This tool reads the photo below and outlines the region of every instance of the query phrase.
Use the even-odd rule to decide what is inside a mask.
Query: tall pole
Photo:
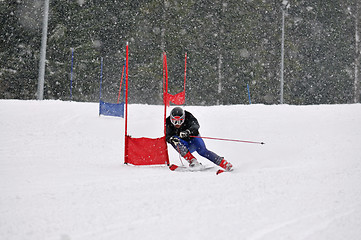
[[[102,84],[103,70],[103,57],[101,57],[101,61],[100,76],[100,80],[99,95],[99,102],[101,101],[102,93],[101,95],[102,88]]]
[[[219,97],[217,101],[217,105],[220,105],[221,94],[222,90],[222,55],[221,50],[220,50],[218,62],[218,95]]]
[[[166,31],[165,27],[167,19],[167,13],[169,5],[169,4],[168,0],[164,0],[163,2],[164,8],[163,6],[162,21],[163,21],[162,23],[160,36],[161,56],[163,62],[164,60],[164,54],[166,51],[165,30]],[[164,95],[163,93],[163,97],[161,93],[159,93],[159,98],[164,100]],[[160,83],[160,85],[161,89],[163,87],[161,84],[163,83]]]
[[[70,81],[70,101],[72,101],[72,90],[73,74],[73,64],[74,52],[74,48],[71,48],[71,66]]]
[[[44,8],[43,27],[42,32],[41,49],[40,53],[39,72],[38,84],[37,95],[37,99],[39,100],[43,100],[44,86],[45,66],[46,53],[47,37],[48,20],[49,4],[49,0],[45,0]]]
[[[285,11],[285,7],[283,4],[282,9],[282,34],[281,51],[281,62],[280,79],[281,84],[280,87],[280,104],[283,104],[283,97],[284,79],[284,30],[285,32],[284,25]]]
[[[222,1],[220,1],[222,5],[222,12],[220,16],[219,17],[220,24],[219,39],[218,44],[219,42],[219,50],[218,69],[218,96],[217,105],[219,105],[223,103],[223,96],[221,95],[222,91],[222,81],[223,79],[222,72],[223,58],[222,53],[223,41],[221,38],[223,37],[224,29],[224,25],[221,19],[225,14],[227,3]]]
[[[359,26],[359,22],[358,24],[359,16],[359,4],[360,3],[356,2],[356,7],[354,16],[355,18],[355,49],[354,78],[354,103],[356,103],[360,102],[360,79],[359,81],[360,75],[360,64],[361,52],[360,45]]]
[[[128,135],[127,131],[128,123],[128,63],[129,59],[128,41],[126,44],[126,57],[125,76],[125,86],[126,90],[125,95],[125,128],[124,133],[125,131],[124,148],[124,163],[128,163]]]

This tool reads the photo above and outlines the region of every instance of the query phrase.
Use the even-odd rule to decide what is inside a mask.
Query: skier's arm
[[[189,114],[189,121],[190,125],[188,129],[189,130],[189,134],[190,136],[194,136],[198,135],[198,130],[200,127],[200,126],[197,119],[191,114]]]

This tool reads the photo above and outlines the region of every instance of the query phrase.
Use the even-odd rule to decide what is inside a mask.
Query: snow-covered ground
[[[265,141],[265,145],[209,140],[205,140],[207,147],[233,163],[235,172],[215,175],[216,168],[203,172],[171,172],[166,166],[150,167],[136,167],[123,164],[124,119],[112,117],[98,117],[98,104],[55,101],[36,101],[0,100],[0,240],[75,240],[146,239],[205,239],[209,240],[228,239],[256,240],[308,239],[321,240],[360,239],[361,233],[361,104],[345,105],[292,106],[239,105],[235,106],[185,107],[198,118],[203,136],[259,141]],[[135,137],[160,137],[163,133],[163,106],[131,105],[129,109],[129,134]],[[170,161],[180,165],[179,157],[173,149],[169,149]],[[204,165],[212,165],[209,161],[195,154]]]

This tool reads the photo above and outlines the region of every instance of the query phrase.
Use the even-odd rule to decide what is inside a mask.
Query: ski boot
[[[186,155],[184,157],[189,163],[189,167],[193,168],[197,168],[202,166],[202,164],[198,162],[196,158],[188,151]]]
[[[233,170],[232,167],[233,167],[231,163],[226,161],[226,160],[223,159],[225,158],[222,158],[221,163],[218,165],[223,168],[227,171],[231,171]]]

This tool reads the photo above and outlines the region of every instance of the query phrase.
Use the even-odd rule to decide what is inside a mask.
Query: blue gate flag
[[[124,118],[124,102],[118,104],[116,103],[110,103],[104,102],[101,100],[100,99],[99,111],[99,115],[111,116],[120,117]]]

